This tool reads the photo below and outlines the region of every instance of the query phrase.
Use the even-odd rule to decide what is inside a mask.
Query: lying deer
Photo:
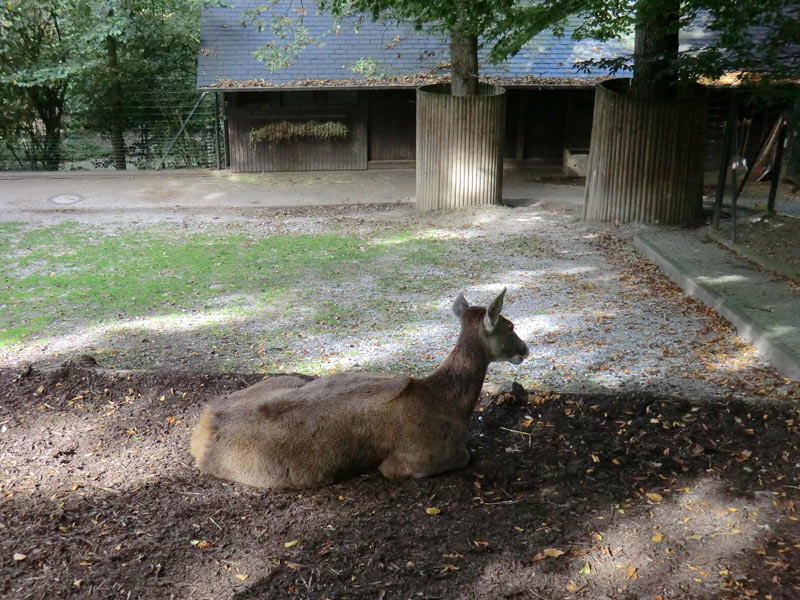
[[[470,306],[461,293],[454,302],[453,311],[461,319],[461,331],[454,349],[436,371],[423,379],[362,373],[342,373],[307,381],[295,376],[277,376],[231,394],[225,401],[205,408],[191,440],[191,450],[200,469],[208,474],[246,484],[273,489],[302,488],[324,485],[377,468],[386,478],[417,478],[466,467],[470,459],[467,443],[469,419],[479,397],[489,363],[499,361],[520,364],[529,352],[526,344],[514,332],[514,325],[500,314],[506,289],[487,308]]]

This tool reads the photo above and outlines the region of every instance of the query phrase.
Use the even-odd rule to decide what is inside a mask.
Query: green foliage
[[[58,167],[58,150],[65,96],[69,78],[75,70],[68,59],[75,43],[70,12],[53,0],[10,0],[0,6],[0,99],[4,101],[4,113],[0,118],[0,135],[6,147],[17,159],[20,164],[28,164],[36,168],[54,169]]]
[[[371,57],[365,57],[367,58],[362,58],[349,66],[351,72],[362,75],[365,79],[379,79],[385,77],[385,73],[382,72],[378,61]]]
[[[603,41],[631,37],[637,27],[659,18],[678,5],[679,11],[673,27],[684,27],[700,21],[707,29],[713,41],[702,47],[689,45],[664,67],[671,79],[680,82],[693,82],[703,77],[714,78],[729,72],[757,73],[760,81],[800,80],[800,8],[795,0],[690,0],[682,2],[675,0],[471,0],[442,0],[436,3],[425,0],[318,0],[319,8],[330,12],[341,23],[343,19],[366,14],[375,20],[386,19],[411,23],[418,29],[469,36],[480,36],[482,44],[490,48],[489,59],[497,64],[516,54],[533,36],[546,29],[563,34],[567,19],[577,15],[582,22],[573,33],[574,40],[595,39]],[[268,46],[270,51],[283,56],[282,66],[288,65],[307,44],[321,44],[321,38],[311,40],[301,19],[305,14],[301,1],[290,2],[286,12],[275,16],[280,25],[273,25],[273,33],[280,32]],[[601,70],[613,73],[632,70],[632,54],[591,59],[579,64],[579,68],[588,72]],[[279,0],[272,0],[263,10],[272,9]]]
[[[278,121],[250,131],[249,140],[251,145],[266,142],[280,142],[303,138],[324,141],[329,140],[346,139],[350,133],[348,127],[342,123],[331,121],[322,122],[312,120],[303,122]]]
[[[159,127],[164,131],[147,131],[145,137],[175,133],[180,124],[180,115],[167,113],[168,108],[156,101],[160,90],[182,88],[185,102],[191,106],[196,98],[195,78],[200,9],[204,0],[9,0],[0,6],[0,96],[4,109],[0,115],[0,140],[20,167],[59,168],[63,128],[67,124],[73,133],[80,129],[108,134],[115,124],[125,132],[150,127],[154,119],[141,120],[142,107],[154,113],[164,111]],[[125,101],[113,105],[111,96]]]
[[[339,26],[336,22],[332,29],[320,35],[312,36],[310,28],[303,22],[308,13],[302,2],[298,2],[296,6],[291,2],[287,11],[283,13],[275,10],[279,0],[270,0],[266,3],[254,9],[249,9],[243,12],[242,26],[253,25],[260,32],[269,27],[272,36],[272,40],[256,50],[253,55],[257,60],[264,62],[271,73],[287,67],[295,60],[301,51],[307,47],[319,47],[323,45],[323,40],[326,35],[335,33]]]
[[[704,78],[716,79],[726,73],[741,73],[741,77],[772,83],[800,79],[800,9],[795,0],[748,0],[733,2],[726,0],[691,0],[678,3],[671,0],[640,0],[634,3],[623,0],[544,0],[539,2],[528,2],[512,8],[491,32],[495,41],[491,55],[493,60],[500,61],[518,52],[531,37],[543,29],[551,28],[561,33],[567,18],[577,14],[582,21],[573,34],[574,40],[593,39],[604,41],[631,36],[637,27],[652,21],[674,6],[680,7],[673,27],[687,27],[700,24],[711,34],[704,36],[704,46],[688,43],[666,68],[675,81],[688,83]],[[608,70],[612,73],[632,70],[632,54],[610,57],[600,57],[581,63],[578,67],[584,71]]]
[[[136,131],[148,138],[175,134],[180,126],[180,115],[175,115],[170,107],[159,101],[167,91],[175,103],[190,106],[196,101],[195,82],[201,0],[80,0],[87,15],[82,36],[85,41],[84,62],[93,66],[73,81],[69,106],[73,127],[109,134],[115,122],[125,131]],[[115,108],[111,99],[115,84],[124,100],[124,108]],[[110,60],[108,41],[112,38],[116,41],[116,60]],[[175,96],[176,90],[183,90],[181,95]]]
[[[529,4],[528,0],[443,0],[435,2],[424,0],[317,0],[319,10],[329,12],[333,17],[333,24],[330,30],[315,36],[304,22],[307,11],[302,0],[270,0],[255,10],[246,12],[242,25],[253,24],[262,32],[267,26],[267,19],[270,18],[271,39],[253,54],[263,61],[272,72],[290,65],[304,48],[311,46],[321,46],[326,35],[337,34],[345,22],[357,31],[365,15],[371,16],[374,20],[385,19],[411,23],[416,28],[445,33],[450,36],[457,36],[459,40],[477,39],[481,35],[489,41],[496,31],[499,22],[503,22],[514,6]],[[352,71],[368,78],[378,78],[384,75],[371,58],[365,57],[350,67]],[[464,78],[475,78],[476,72],[453,73]],[[455,71],[459,71],[461,61],[452,61]],[[469,51],[477,63],[476,48]]]
[[[359,12],[367,13],[375,20],[385,18],[412,23],[416,28],[447,33],[457,30],[465,35],[484,36],[491,35],[496,29],[497,24],[503,21],[517,7],[531,3],[525,0],[443,0],[436,2],[430,2],[426,0],[320,0],[320,8],[329,9],[334,15],[340,17]]]
[[[688,62],[689,68],[706,76],[712,77],[731,72],[740,72],[742,78],[752,83],[773,83],[800,80],[800,7],[795,0],[761,0],[757,2],[724,2],[720,0],[708,0],[700,4],[709,12],[710,28],[719,40],[710,47],[698,50]]]

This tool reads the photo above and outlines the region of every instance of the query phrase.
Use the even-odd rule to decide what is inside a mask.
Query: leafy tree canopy
[[[674,6],[678,10],[671,27],[704,33],[695,41],[690,38],[668,67],[677,81],[691,82],[703,77],[717,79],[728,73],[739,73],[744,78],[753,77],[770,82],[800,79],[800,7],[795,0],[691,0],[680,2],[669,0],[642,0],[635,2],[624,0],[544,0],[537,2],[528,2],[512,7],[490,32],[494,41],[491,57],[498,62],[516,53],[537,33],[548,27],[562,33],[568,17],[578,15],[580,23],[571,36],[576,39],[594,39],[605,41],[632,35],[637,28],[658,18]],[[603,69],[615,73],[632,69],[633,63],[631,54],[612,57],[601,57],[581,63],[578,68],[585,70]]]
[[[201,0],[8,0],[0,5],[0,96],[4,109],[0,118],[0,138],[8,147],[27,137],[24,152],[32,165],[40,162],[47,168],[57,168],[63,116],[66,112],[87,117],[86,125],[104,131],[109,88],[115,82],[130,82],[124,96],[128,101],[138,92],[152,91],[152,80],[156,78],[181,78],[189,83],[187,90],[193,93]],[[113,40],[114,60],[110,60],[111,48],[108,40]]]
[[[572,37],[577,40],[592,39],[603,41],[632,37],[637,28],[658,19],[662,27],[687,30],[701,35],[685,40],[680,52],[661,61],[668,77],[676,82],[694,82],[701,78],[717,79],[726,74],[737,73],[744,78],[757,76],[762,83],[800,79],[800,7],[795,0],[638,0],[459,0],[318,0],[318,6],[339,18],[365,14],[376,20],[389,19],[411,23],[417,28],[452,35],[478,36],[482,44],[490,49],[489,60],[500,62],[515,54],[538,33],[549,28],[557,34],[564,34],[568,20],[572,21]],[[283,48],[274,43],[268,47],[273,68],[287,65],[305,45],[320,42],[303,35],[302,16],[306,11],[297,8],[294,17],[285,15],[273,22],[273,34],[284,41]],[[633,70],[633,54],[599,57],[577,64],[577,68],[588,72],[603,71],[613,74]],[[665,26],[664,13],[674,11],[676,17]],[[277,1],[265,3],[264,11]]]

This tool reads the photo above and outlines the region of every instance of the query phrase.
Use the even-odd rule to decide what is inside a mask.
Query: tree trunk
[[[635,34],[632,94],[639,99],[671,99],[676,97],[675,76],[673,65],[679,51],[679,18],[680,4],[679,0],[652,0],[648,2],[643,2],[638,10]]]
[[[107,46],[109,71],[111,79],[110,93],[111,111],[111,120],[110,129],[112,148],[112,156],[116,170],[126,170],[126,150],[123,136],[122,121],[122,92],[118,69],[117,39],[110,35],[106,38]]]
[[[477,51],[478,39],[476,35],[465,34],[459,29],[454,28],[450,33],[451,85],[451,93],[455,96],[473,96],[478,94],[478,64]]]
[[[61,157],[60,153],[61,137],[61,127],[66,86],[62,85],[51,87],[36,87],[31,90],[30,97],[37,114],[44,126],[44,138],[39,158],[43,168],[50,171],[57,171],[60,167]],[[32,131],[31,136],[39,137]]]
[[[698,86],[679,90],[674,67],[679,48],[679,0],[646,0],[638,3],[634,58],[634,76],[632,80],[612,80],[599,85],[597,90],[584,204],[584,218],[618,223],[635,222],[665,225],[692,225],[699,221],[702,205],[703,156],[706,104],[704,91]]]

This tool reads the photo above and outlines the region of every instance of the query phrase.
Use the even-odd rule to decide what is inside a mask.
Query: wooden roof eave
[[[415,89],[422,86],[437,83],[447,83],[443,82],[430,81],[426,82],[395,84],[379,84],[375,83],[363,85],[351,84],[330,84],[326,85],[318,84],[305,85],[289,84],[267,85],[216,85],[198,86],[198,91],[231,93],[248,92],[305,91],[327,91],[340,90],[344,91],[397,90],[404,90]],[[576,79],[573,83],[539,83],[489,80],[485,82],[494,85],[499,85],[508,89],[548,90],[593,89],[599,81]]]

